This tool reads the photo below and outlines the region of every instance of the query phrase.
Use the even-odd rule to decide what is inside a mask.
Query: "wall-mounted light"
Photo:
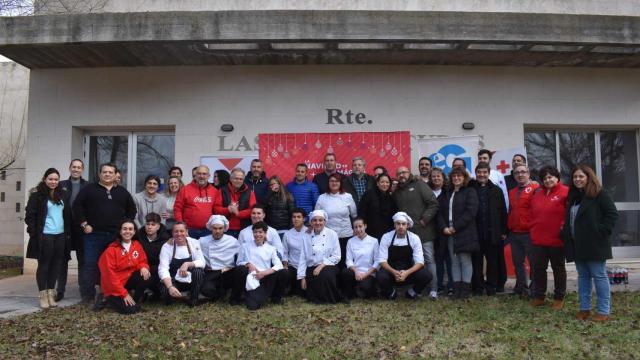
[[[224,124],[219,128],[224,132],[230,132],[234,130],[234,126],[231,124]]]
[[[462,124],[462,128],[465,130],[473,130],[475,128],[475,124],[470,122],[466,122]]]

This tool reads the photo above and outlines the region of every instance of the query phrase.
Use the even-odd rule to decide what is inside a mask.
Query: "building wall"
[[[359,1],[327,0],[220,0],[213,1],[187,0],[178,1],[170,0],[38,0],[41,13],[96,12],[198,11],[243,10],[377,10],[400,11],[458,11],[481,12],[513,12],[615,15],[636,16],[640,15],[640,0],[622,0],[618,1],[604,0],[546,0],[532,1],[510,0],[489,0],[485,1],[469,0],[452,0],[448,1],[430,0],[363,0]]]
[[[24,205],[25,181],[24,183],[25,152],[21,150],[26,136],[27,117],[27,104],[29,84],[29,70],[13,62],[0,62],[0,167],[4,166],[9,155],[17,151],[16,161],[6,169],[5,180],[0,173],[0,228],[3,232],[0,236],[0,255],[21,256],[23,252],[24,216]],[[4,192],[4,201],[1,201],[2,195]],[[18,191],[17,182],[21,183]],[[19,211],[15,211],[18,205]]]
[[[640,71],[624,69],[483,67],[365,66],[262,66],[212,67],[120,68],[53,70],[34,70],[31,75],[31,91],[29,110],[30,126],[28,136],[26,185],[30,187],[36,184],[43,170],[51,166],[65,170],[71,157],[82,157],[82,133],[89,129],[151,129],[162,126],[175,126],[176,140],[175,156],[177,165],[187,169],[198,163],[201,155],[236,155],[258,151],[253,141],[260,132],[329,132],[410,130],[413,136],[447,135],[481,135],[487,148],[507,148],[523,145],[523,131],[525,124],[638,127],[640,123]],[[373,124],[327,125],[327,107],[364,113]],[[224,123],[234,124],[233,133],[222,133],[219,126]],[[460,125],[471,121],[477,126],[471,131],[463,130]],[[415,150],[412,155],[412,165],[418,161]]]

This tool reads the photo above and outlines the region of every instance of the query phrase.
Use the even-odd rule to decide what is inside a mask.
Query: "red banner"
[[[265,171],[268,176],[277,175],[286,183],[292,180],[295,174],[295,166],[299,163],[306,163],[309,169],[308,178],[312,179],[314,175],[323,171],[323,158],[326,153],[334,153],[336,156],[338,173],[351,174],[351,162],[354,157],[359,156],[365,160],[367,173],[372,174],[374,166],[383,165],[391,174],[395,174],[395,169],[400,166],[410,167],[410,134],[407,130],[401,132],[365,132],[343,133],[295,133],[273,134],[259,134],[259,157],[263,162]]]

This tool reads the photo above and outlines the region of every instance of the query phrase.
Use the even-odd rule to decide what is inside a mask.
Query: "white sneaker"
[[[433,300],[437,300],[438,296],[437,291],[430,291],[429,296],[430,299]]]

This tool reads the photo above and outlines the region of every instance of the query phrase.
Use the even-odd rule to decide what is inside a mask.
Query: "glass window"
[[[128,159],[128,136],[90,136],[89,143],[89,181],[97,181],[98,177],[100,164],[107,163],[114,163],[121,172],[121,180],[120,185],[127,187]]]
[[[626,211],[619,211],[619,217],[613,232],[612,239],[612,246],[640,246],[640,211],[636,210],[628,210]]]
[[[6,180],[6,170],[2,170],[1,172],[0,170],[0,180]]]
[[[17,181],[16,184],[16,191],[21,191],[21,181]]]
[[[527,158],[531,173],[534,178],[538,178],[537,171],[544,166],[549,165],[557,166],[556,161],[556,140],[554,131],[533,131],[529,132],[525,132],[525,137],[524,141],[527,152]]]
[[[5,192],[0,192],[0,202],[5,202]]]
[[[635,131],[602,131],[600,137],[602,176],[603,187],[608,190],[616,202],[635,202],[639,201],[638,165],[638,157]]]
[[[136,162],[136,187],[135,192],[141,192],[144,188],[144,179],[151,174],[161,177],[161,187],[165,183],[170,167],[174,165],[175,142],[175,135],[137,135]]]
[[[16,204],[16,213],[20,213],[21,211],[21,205],[18,201]]]
[[[595,172],[595,136],[593,132],[571,131],[563,131],[559,133],[561,171],[562,181],[566,184],[570,183],[571,170],[578,164],[585,164],[591,167]]]

